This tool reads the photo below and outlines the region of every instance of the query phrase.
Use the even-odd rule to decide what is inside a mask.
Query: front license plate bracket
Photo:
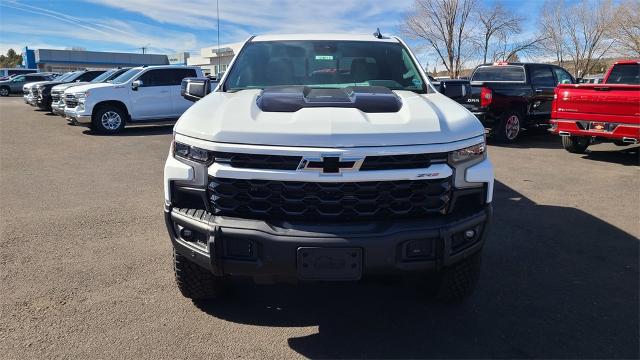
[[[313,247],[301,247],[297,249],[297,274],[299,279],[304,280],[348,281],[351,280],[359,280],[362,275],[362,248],[335,248]]]

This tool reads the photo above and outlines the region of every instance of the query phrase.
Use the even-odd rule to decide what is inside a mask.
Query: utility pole
[[[151,44],[147,44],[139,48],[142,50],[142,54],[145,54],[147,49],[150,45]]]

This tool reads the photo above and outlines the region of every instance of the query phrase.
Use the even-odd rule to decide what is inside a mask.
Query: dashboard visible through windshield
[[[342,88],[350,86],[382,86],[394,90],[405,90],[419,92],[427,92],[429,88],[422,79],[416,65],[405,48],[400,43],[360,41],[266,41],[248,43],[238,56],[224,84],[224,90],[229,91],[285,85],[303,85],[315,88]]]

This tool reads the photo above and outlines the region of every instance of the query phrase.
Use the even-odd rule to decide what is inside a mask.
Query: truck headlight
[[[452,151],[449,155],[449,160],[450,164],[454,166],[460,164],[470,162],[476,162],[484,159],[486,151],[486,145],[484,141],[482,142],[465,148]]]
[[[193,146],[188,145],[177,142],[173,142],[173,156],[179,160],[180,158],[203,164],[208,165],[213,162],[214,158],[210,151]]]
[[[76,98],[80,104],[84,104],[88,95],[90,95],[89,94],[88,90],[87,92],[76,93],[74,94]]]
[[[448,158],[449,165],[454,169],[454,184],[456,188],[466,188],[482,186],[482,183],[472,183],[466,181],[466,173],[467,169],[483,161],[486,157],[486,144],[484,140],[477,144],[450,152]]]

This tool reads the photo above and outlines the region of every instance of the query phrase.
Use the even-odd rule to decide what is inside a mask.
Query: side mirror
[[[210,79],[206,78],[183,78],[181,85],[181,96],[187,100],[195,102],[204,97],[211,92],[212,86],[217,86],[217,83],[212,83]]]
[[[137,89],[143,85],[143,81],[141,80],[135,80],[134,82],[133,80],[131,87],[132,85],[132,90],[136,91]]]

